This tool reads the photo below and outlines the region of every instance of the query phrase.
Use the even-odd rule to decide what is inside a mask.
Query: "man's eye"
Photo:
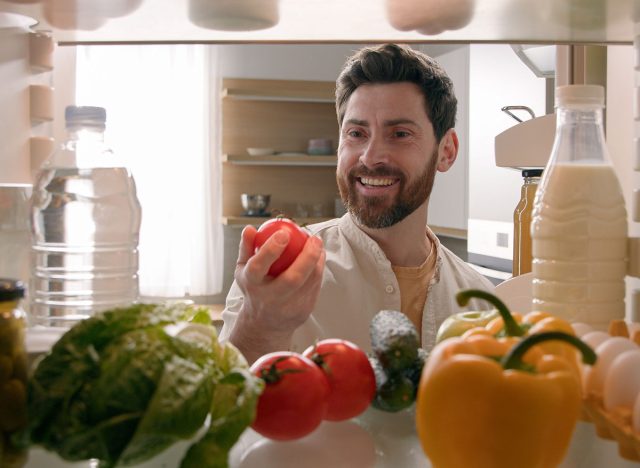
[[[362,132],[359,130],[349,130],[347,133],[348,136],[357,138],[358,137],[362,136]]]
[[[401,138],[410,136],[410,133],[406,131],[402,130],[399,130],[395,131],[395,136]]]

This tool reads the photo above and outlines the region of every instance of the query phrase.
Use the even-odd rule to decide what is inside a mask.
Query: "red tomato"
[[[325,339],[304,351],[303,355],[313,360],[324,372],[329,382],[330,388],[327,413],[324,419],[332,421],[341,421],[355,417],[368,408],[376,393],[376,385],[374,372],[365,353],[354,344],[348,341],[339,339]]]
[[[255,418],[251,426],[255,431],[266,437],[276,440],[290,440],[302,437],[314,431],[321,423],[326,412],[329,392],[329,385],[326,377],[316,364],[309,359],[297,353],[282,351],[268,354],[261,357],[251,367],[251,372],[265,380],[265,387],[259,398]]]
[[[282,254],[271,266],[268,273],[271,276],[276,277],[290,266],[302,250],[309,235],[308,233],[291,220],[286,218],[275,218],[267,221],[260,226],[254,240],[254,248],[256,252],[273,234],[279,230],[285,230],[289,232],[290,238],[289,242]]]

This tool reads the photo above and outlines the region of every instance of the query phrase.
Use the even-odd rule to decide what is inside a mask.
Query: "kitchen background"
[[[518,170],[495,166],[494,136],[518,123],[501,110],[502,106],[528,105],[538,117],[548,112],[548,87],[545,79],[537,77],[516,55],[510,46],[489,44],[422,44],[413,46],[435,57],[444,67],[453,79],[459,101],[458,130],[460,138],[460,154],[452,170],[437,176],[429,216],[430,225],[434,226],[442,241],[463,258],[467,258],[467,238],[486,234],[468,231],[470,219],[488,221],[502,227],[508,236],[512,235],[512,214],[519,198],[522,179]],[[0,134],[0,183],[30,183],[32,179],[29,140],[38,137],[63,141],[63,112],[66,105],[76,101],[75,68],[77,47],[54,47],[51,69],[35,70],[28,63],[29,38],[12,28],[0,29]],[[217,45],[217,78],[334,81],[345,59],[360,44],[304,45],[237,45]],[[633,75],[627,72],[633,67],[634,58],[632,46],[608,46],[606,60],[608,144],[625,192],[630,214],[633,209],[633,186],[638,184],[629,162],[633,160]],[[221,304],[232,280],[241,226],[227,223],[222,228],[222,251],[215,254],[215,261],[222,265],[222,288],[220,293],[193,297],[198,303]],[[34,120],[29,90],[33,85],[54,88],[51,100],[51,119]],[[217,85],[221,82],[212,76],[211,83]],[[218,187],[211,187],[212,192],[219,196]],[[166,109],[167,119],[172,117],[171,109]],[[633,222],[629,233],[635,236]],[[485,236],[496,236],[493,231]],[[251,182],[245,191],[251,191]]]

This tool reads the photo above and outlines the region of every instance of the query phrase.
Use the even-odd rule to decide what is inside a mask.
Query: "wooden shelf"
[[[333,155],[320,156],[316,155],[307,155],[285,156],[276,154],[263,156],[239,155],[225,155],[222,156],[222,161],[228,163],[242,165],[262,165],[285,166],[336,166],[337,162],[337,156]]]
[[[224,225],[241,226],[248,224],[260,224],[269,218],[242,217],[243,211],[240,201],[242,193],[259,193],[271,195],[270,210],[274,213],[285,213],[291,215],[302,212],[302,207],[306,207],[308,213],[322,213],[328,215],[333,212],[338,189],[335,177],[337,155],[309,155],[306,151],[310,139],[325,138],[337,142],[339,137],[333,100],[335,83],[327,81],[224,78],[222,84],[226,98],[222,100],[222,211]],[[249,147],[273,149],[274,155],[252,156],[246,153]],[[321,217],[300,219],[300,223],[311,223],[328,219]],[[321,205],[322,209],[310,209]]]
[[[448,227],[443,227],[430,225],[429,226],[433,233],[439,236],[449,237],[453,238],[462,239],[467,239],[467,230],[465,229],[452,228]]]
[[[222,219],[222,225],[242,227],[246,225],[252,225],[257,226],[272,218],[266,217],[233,216],[224,216]],[[304,218],[293,218],[299,225],[310,224],[326,221],[334,218],[328,217],[306,217]]]
[[[225,304],[197,304],[196,307],[205,307],[209,309],[211,318],[214,324],[222,324],[222,313],[225,307]]]
[[[305,102],[328,103],[335,103],[335,98],[331,95],[323,95],[313,91],[306,92],[302,91],[297,91],[292,95],[291,91],[287,91],[275,92],[271,90],[263,91],[253,89],[249,90],[229,88],[225,88],[223,92],[222,96],[226,98],[230,98],[246,100],[267,101],[290,102]]]
[[[223,85],[222,96],[236,100],[244,100],[286,102],[324,103],[335,104],[335,84],[330,82],[299,80],[266,80],[225,78]]]

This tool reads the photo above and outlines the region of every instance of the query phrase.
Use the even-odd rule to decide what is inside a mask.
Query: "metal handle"
[[[517,121],[522,122],[523,120],[518,117],[513,113],[510,111],[517,110],[523,110],[529,113],[530,114],[532,119],[535,118],[535,114],[532,109],[526,106],[520,105],[515,105],[513,106],[506,106],[501,108],[501,111],[505,112]]]

